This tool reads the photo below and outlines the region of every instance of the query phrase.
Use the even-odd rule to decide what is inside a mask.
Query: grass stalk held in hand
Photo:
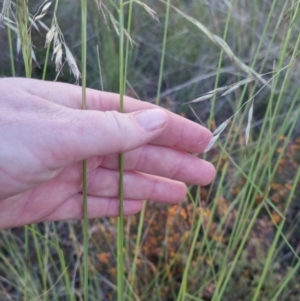
[[[21,45],[23,60],[25,68],[25,74],[27,78],[31,78],[32,70],[31,46],[31,40],[30,31],[28,28],[29,13],[28,8],[28,4],[27,0],[17,0],[16,2],[17,16],[18,38]],[[29,238],[30,232],[34,229],[31,225],[28,229],[26,226],[24,233],[25,239],[25,258],[29,263]],[[29,280],[25,272],[25,280],[24,278],[25,283],[24,287],[26,287],[24,290],[24,300],[27,300],[27,286]],[[27,261],[26,265],[25,269],[27,269]]]
[[[124,201],[124,181],[123,177],[124,173],[124,155],[120,153],[119,158],[119,215],[117,227],[117,276],[117,295],[118,301],[123,301],[124,285],[124,259],[123,257],[124,235],[123,231],[124,219],[123,205]],[[119,83],[120,105],[120,112],[123,113],[124,92],[126,80],[124,77],[124,21],[123,0],[120,0],[119,3]]]
[[[123,112],[123,95],[126,88],[127,76],[129,60],[130,42],[130,38],[131,26],[133,10],[133,0],[129,4],[128,14],[127,29],[128,37],[126,43],[125,58],[122,57],[122,61],[124,61],[124,68],[121,64],[121,56],[123,56],[123,47],[125,47],[121,45],[125,42],[120,40],[120,106]],[[118,274],[118,288],[119,290],[119,282],[122,287],[122,292],[120,286],[120,291],[118,290],[118,297],[119,299],[123,298],[124,294],[123,279],[120,278],[123,277],[124,271],[123,267],[119,269],[119,260],[118,263],[118,270],[121,274]],[[120,171],[119,169],[120,175],[120,182],[119,186],[120,192],[120,197],[121,195],[121,190],[123,194],[123,180],[124,158],[122,154],[120,156]],[[118,235],[124,235],[123,228],[124,222],[121,218],[121,209],[120,212],[120,219],[118,225]],[[124,242],[124,238],[118,239],[118,244],[120,247],[120,251],[123,250]],[[123,265],[123,252],[117,255],[120,261],[120,265],[124,266]],[[132,290],[129,290],[129,299],[133,298],[132,297]],[[121,89],[121,84],[123,87],[123,92]],[[121,15],[119,21],[122,21]],[[122,6],[126,5],[122,2]],[[121,204],[121,197],[120,198],[120,206]],[[124,76],[121,78],[121,74]],[[120,26],[121,28],[121,23]],[[123,212],[123,207],[122,210]]]
[[[84,300],[87,301],[88,299],[88,269],[89,271],[88,262],[88,215],[87,192],[87,163],[85,159],[83,162],[83,226],[84,248],[83,258],[84,260],[84,278],[83,282]],[[87,0],[81,0],[81,28],[82,50],[81,54],[82,66],[82,109],[85,110],[87,109],[86,100],[86,69],[87,47],[86,48],[87,40]]]

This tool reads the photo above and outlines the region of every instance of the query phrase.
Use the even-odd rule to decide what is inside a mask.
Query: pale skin
[[[208,185],[215,178],[215,168],[208,162],[196,157],[191,153],[201,153],[211,138],[211,132],[198,124],[148,103],[125,97],[124,114],[119,113],[119,95],[95,90],[87,89],[87,111],[81,111],[81,88],[73,85],[18,78],[0,78],[0,229],[25,225],[42,221],[52,221],[82,218],[82,160],[87,159],[88,181],[88,212],[89,218],[119,215],[119,203],[118,194],[119,186],[118,153],[125,152],[124,195],[124,214],[129,215],[137,213],[142,208],[142,200],[150,200],[172,204],[182,201],[186,194],[186,184]]]

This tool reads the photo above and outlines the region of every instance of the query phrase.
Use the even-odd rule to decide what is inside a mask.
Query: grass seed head
[[[220,96],[224,96],[234,91],[240,87],[241,86],[251,82],[255,79],[251,77],[249,78],[248,78],[244,80],[240,81],[236,83],[231,86],[230,87],[227,91],[226,91]]]
[[[52,2],[50,2],[52,1],[48,2],[44,5],[42,9],[42,13],[46,13],[49,7],[51,6]]]
[[[76,61],[68,47],[64,44],[64,45],[66,52],[66,60],[68,64],[70,69],[76,80],[76,84],[80,83],[79,82],[80,77],[81,79],[81,74],[77,66]]]
[[[59,48],[58,46],[60,45],[56,46],[58,47],[56,52],[55,59],[56,72],[60,72],[62,65],[62,59],[63,53],[61,45]]]
[[[157,21],[159,21],[156,15],[156,12],[154,10],[144,3],[140,1],[136,0],[135,1],[136,3],[145,9],[145,10],[151,17]]]
[[[212,139],[211,139],[203,152],[203,153],[207,153],[213,146],[218,139],[221,133],[216,134],[218,135],[212,137]]]
[[[34,18],[35,21],[42,19],[46,14],[47,13],[42,13],[44,14],[41,14],[35,17]]]
[[[248,120],[246,129],[245,134],[245,138],[246,146],[248,145],[249,137],[250,133],[251,125],[253,114],[253,104],[254,102],[252,101],[248,114]]]
[[[56,32],[56,27],[54,26],[53,25],[46,35],[46,38],[45,47],[49,46],[47,45],[50,44],[54,37]]]
[[[213,133],[214,136],[217,135],[221,134],[225,129],[226,128],[228,124],[230,119],[228,119],[219,126],[217,128]]]

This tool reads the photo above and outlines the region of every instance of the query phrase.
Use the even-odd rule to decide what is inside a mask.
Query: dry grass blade
[[[246,147],[248,144],[249,138],[251,126],[251,124],[253,116],[253,108],[254,102],[252,101],[248,114],[248,120],[246,129],[245,133],[245,137]]]
[[[212,97],[214,97],[212,96],[216,93],[208,93],[195,99],[185,104],[195,103],[203,101],[208,99]]]
[[[210,32],[202,23],[190,16],[186,14],[179,9],[173,6],[172,7],[173,9],[187,20],[189,21],[196,26],[205,34],[207,38],[224,51],[234,64],[241,70],[245,72],[256,79],[258,81],[267,86],[267,82],[263,79],[261,75],[257,73],[254,69],[248,66],[244,63],[237,57],[235,55],[227,43],[220,37]]]
[[[251,82],[255,79],[251,78],[248,78],[246,79],[241,81],[236,83],[237,84],[232,85],[231,88],[230,88],[221,95],[222,96],[224,96],[234,91],[241,86]]]
[[[119,36],[120,32],[119,31],[119,23],[109,11],[109,13],[110,19],[114,28],[114,29],[118,36]],[[124,28],[124,34],[128,39],[130,41],[131,45],[136,44],[132,39],[128,32]]]
[[[208,99],[213,97],[213,96],[219,92],[220,92],[224,91],[230,87],[231,86],[224,86],[226,87],[221,87],[208,92],[197,98],[193,100],[186,103],[185,102],[185,106],[187,104],[200,102]]]
[[[134,2],[136,3],[145,9],[145,10],[151,17],[157,21],[159,21],[156,15],[156,12],[154,10],[144,3],[140,1],[135,0]]]
[[[110,13],[108,9],[103,2],[103,0],[96,0],[97,5],[99,12],[100,13],[105,24],[107,25],[107,17],[105,11],[109,14]]]
[[[232,92],[241,86],[251,82],[255,79],[251,78],[247,78],[247,79],[240,81],[232,85],[221,87],[208,92],[198,98],[184,104],[186,104],[195,103],[203,101],[213,97],[217,93],[225,91],[224,93],[218,96],[219,97],[225,96],[226,95]]]
[[[117,21],[111,13],[109,13],[109,16],[115,31],[119,37],[119,28],[118,23]]]

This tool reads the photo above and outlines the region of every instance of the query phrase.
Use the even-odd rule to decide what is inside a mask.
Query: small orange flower
[[[272,215],[272,219],[273,223],[278,224],[280,223],[278,222],[280,222],[282,218],[281,217],[277,212],[273,212]]]
[[[104,252],[97,254],[97,256],[98,260],[102,263],[106,263],[104,264],[108,263],[111,256],[112,255],[108,252]]]

